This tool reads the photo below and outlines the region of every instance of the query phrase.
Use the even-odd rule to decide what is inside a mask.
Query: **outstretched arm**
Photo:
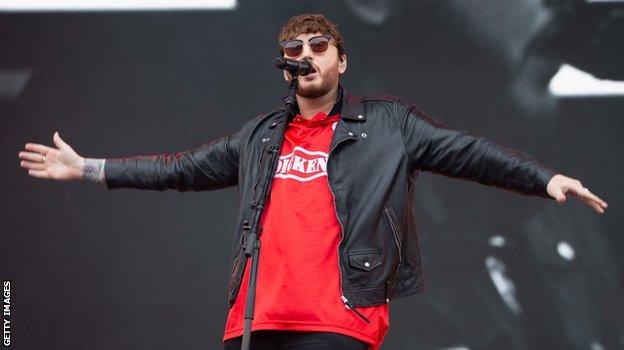
[[[505,146],[497,142],[473,135],[467,131],[451,128],[428,115],[414,105],[401,100],[397,104],[398,121],[406,148],[409,155],[412,168],[435,172],[446,176],[474,181],[527,195],[536,195],[556,200],[561,204],[565,199],[564,193],[569,192],[575,194],[598,212],[603,214],[606,203],[594,195],[584,190],[579,181],[565,176],[542,164],[525,153]]]
[[[52,138],[57,148],[35,143],[26,143],[24,151],[19,151],[20,165],[27,169],[30,176],[46,179],[66,181],[77,180],[89,180],[99,182],[105,182],[108,189],[121,188],[120,187],[158,190],[175,189],[179,191],[197,191],[217,189],[236,185],[238,181],[238,140],[241,131],[204,144],[196,148],[173,154],[165,154],[119,158],[97,159],[85,158],[77,154],[68,144],[63,141],[57,131]]]

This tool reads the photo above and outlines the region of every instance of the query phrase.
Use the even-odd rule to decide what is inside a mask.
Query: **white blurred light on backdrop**
[[[564,97],[599,96],[609,96],[624,95],[624,81],[606,80],[599,79],[590,74],[568,64],[563,64],[555,75],[551,79],[548,88],[550,93],[555,96]]]
[[[19,12],[40,12],[63,11],[133,11],[138,10],[142,11],[157,10],[226,10],[235,9],[237,5],[237,0],[125,0],[121,1],[101,0],[92,0],[88,1],[82,0],[0,0],[0,11]]]

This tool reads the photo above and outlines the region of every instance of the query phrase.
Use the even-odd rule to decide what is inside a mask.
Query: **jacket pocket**
[[[397,248],[399,260],[399,266],[402,262],[402,241],[400,231],[394,213],[390,207],[386,207],[384,210],[392,231],[395,243]]]
[[[362,270],[366,271],[370,271],[382,263],[382,258],[380,253],[378,249],[369,249],[365,250],[355,251],[349,253],[349,264],[353,267]]]

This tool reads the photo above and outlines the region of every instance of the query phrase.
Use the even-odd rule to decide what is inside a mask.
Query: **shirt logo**
[[[327,172],[326,168],[328,156],[327,152],[317,151],[311,151],[299,146],[295,146],[292,152],[286,155],[279,157],[277,169],[275,175],[276,178],[291,179],[302,182],[310,181],[319,177],[327,176]]]

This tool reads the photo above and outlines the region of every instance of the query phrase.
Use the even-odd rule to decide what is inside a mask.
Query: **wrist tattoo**
[[[84,166],[84,179],[95,182],[104,182],[104,169],[105,159],[98,159],[86,158]]]

